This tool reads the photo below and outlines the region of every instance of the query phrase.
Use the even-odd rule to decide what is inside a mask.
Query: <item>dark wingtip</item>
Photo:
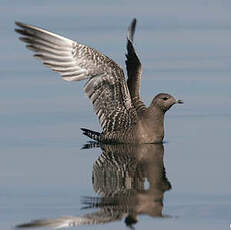
[[[88,129],[83,128],[79,128],[84,132],[88,131]]]
[[[15,226],[14,229],[19,229],[26,228],[39,227],[37,226],[36,226],[36,222],[38,221],[35,221],[33,222],[20,224]]]
[[[127,36],[128,40],[133,41],[133,39],[135,31],[137,20],[138,19],[134,18],[133,19],[128,29],[128,35]]]
[[[132,22],[132,26],[134,24],[135,27],[137,20],[136,18],[133,18]]]
[[[24,228],[28,228],[33,227],[31,225],[27,224],[19,224],[21,225],[17,225],[13,228],[15,229]]]
[[[25,27],[26,24],[23,23],[18,21],[15,21],[15,25],[16,25],[22,28]]]
[[[18,26],[20,26],[21,23],[19,21],[15,21],[15,24]]]
[[[23,30],[19,29],[14,29],[14,31],[20,34],[24,35]]]
[[[135,18],[133,18],[131,24],[133,26],[135,26],[137,21],[137,19]]]
[[[89,142],[83,145],[81,149],[81,150],[88,149],[96,148],[100,147],[100,143],[95,141],[89,141]]]

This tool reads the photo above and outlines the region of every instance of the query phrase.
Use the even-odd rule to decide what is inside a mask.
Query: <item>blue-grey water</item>
[[[124,67],[126,38],[127,27],[133,17],[138,19],[135,41],[137,52],[143,64],[142,95],[145,102],[149,104],[153,96],[159,92],[167,92],[185,101],[184,105],[174,106],[166,115],[166,131],[164,149],[164,165],[167,177],[173,188],[164,193],[162,214],[171,218],[150,217],[150,215],[139,215],[135,229],[195,229],[206,230],[229,229],[231,222],[231,156],[230,152],[231,122],[231,0],[207,0],[125,1],[121,0],[113,1],[100,0],[96,1],[83,0],[75,1],[32,1],[26,0],[16,1],[2,0],[0,10],[0,51],[0,168],[0,228],[8,230],[18,224],[28,222],[34,219],[57,218],[63,216],[80,216],[97,210],[82,210],[81,196],[98,196],[94,190],[92,182],[93,165],[103,151],[99,148],[80,150],[88,139],[81,134],[80,128],[84,127],[99,130],[98,122],[91,105],[82,90],[83,82],[63,82],[59,75],[49,70],[32,57],[32,53],[24,48],[24,44],[18,40],[18,35],[14,31],[16,20],[40,26],[98,49]],[[79,226],[75,229],[127,229],[123,220],[100,225]]]

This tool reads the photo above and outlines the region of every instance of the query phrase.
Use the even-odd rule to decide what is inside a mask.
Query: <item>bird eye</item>
[[[164,101],[168,100],[168,97],[164,97],[162,98]]]

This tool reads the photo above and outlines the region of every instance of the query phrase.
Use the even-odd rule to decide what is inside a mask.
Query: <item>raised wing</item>
[[[133,19],[133,20],[128,29],[127,40],[127,51],[126,58],[127,56],[126,65],[128,77],[127,82],[132,101],[135,103],[141,100],[140,97],[140,84],[142,72],[142,67],[138,57],[135,51],[133,44],[133,38],[135,31],[136,23],[136,19]]]
[[[123,71],[120,66],[109,58],[94,49],[37,27],[17,22],[15,24],[21,28],[15,30],[24,36],[19,39],[27,43],[26,47],[37,53],[34,56],[38,58],[47,66],[53,70],[61,74],[63,79],[67,81],[79,81],[85,79],[89,79],[83,89],[90,99],[99,118],[100,123],[104,132],[117,131],[129,126],[136,122],[136,113],[133,107],[125,79]]]

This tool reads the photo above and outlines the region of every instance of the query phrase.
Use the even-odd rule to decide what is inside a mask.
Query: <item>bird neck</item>
[[[158,105],[152,104],[148,107],[148,108],[145,115],[145,122],[147,126],[150,131],[151,134],[152,132],[156,139],[162,141],[164,136],[164,117],[165,113]]]
[[[153,121],[159,122],[163,122],[164,121],[164,117],[165,113],[158,105],[152,103],[149,107],[148,106],[146,117],[147,115],[148,120]]]

